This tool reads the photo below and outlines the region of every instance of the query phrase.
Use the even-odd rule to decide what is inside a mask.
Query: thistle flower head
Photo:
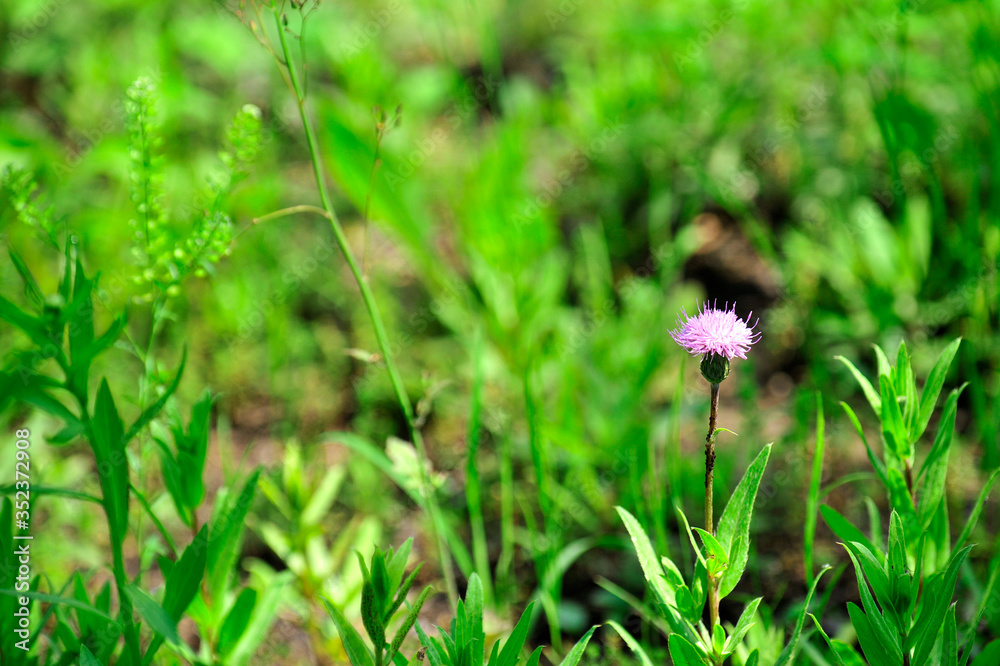
[[[669,332],[673,340],[694,355],[717,356],[724,358],[727,362],[733,358],[746,359],[746,353],[760,338],[760,332],[753,331],[753,326],[738,317],[735,312],[735,303],[731,310],[727,304],[723,309],[719,309],[713,304],[710,308],[706,302],[699,313],[691,318],[682,307],[682,315],[678,317],[678,329]]]

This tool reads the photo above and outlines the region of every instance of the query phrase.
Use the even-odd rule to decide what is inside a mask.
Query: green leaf
[[[834,644],[831,640],[819,621],[811,612],[808,617],[812,619],[816,629],[824,639],[827,644],[837,663],[841,666],[847,666],[842,657],[838,652]]]
[[[243,588],[240,592],[232,607],[226,616],[219,631],[218,638],[216,642],[216,651],[221,656],[226,657],[245,632],[257,601],[257,592],[251,588]]]
[[[814,595],[819,582],[822,577],[831,567],[825,566],[818,573],[813,581],[803,605],[802,611],[798,619],[789,642],[782,651],[774,665],[777,666],[783,666],[786,664],[793,664],[798,650],[798,645],[810,604]]]
[[[962,338],[957,338],[942,351],[930,373],[920,397],[919,412],[915,424],[912,437],[914,441],[918,440],[926,429],[947,375],[953,360],[961,344]]]
[[[946,572],[933,575],[926,581],[922,607],[916,620],[907,636],[906,649],[914,647],[914,664],[926,664],[944,619],[946,611],[951,604],[960,567],[964,562],[972,546],[967,546],[952,553]]]
[[[20,275],[25,286],[24,291],[26,297],[33,302],[39,310],[44,306],[45,298],[36,280],[22,258],[10,246],[9,251],[10,257],[15,268]]]
[[[726,641],[726,631],[720,624],[716,624],[713,629],[712,642],[712,650],[713,654],[721,654],[721,653]]]
[[[882,556],[881,551],[872,544],[872,543],[866,536],[841,514],[831,507],[824,505],[820,507],[820,513],[831,530],[839,539],[845,543],[856,542],[863,544],[866,548],[878,557]]]
[[[308,502],[299,516],[301,523],[306,526],[318,525],[323,518],[329,513],[338,494],[343,481],[348,473],[345,466],[335,466],[328,469],[320,482],[312,492]]]
[[[921,527],[925,532],[930,530],[935,517],[944,500],[949,461],[950,440],[931,466],[925,479],[922,493],[920,494],[919,511],[918,515]],[[949,433],[948,440],[952,439]]]
[[[671,634],[668,640],[668,645],[671,658],[675,666],[701,666],[707,663],[698,649],[679,634]]]
[[[895,389],[887,376],[883,375],[879,378],[881,400],[883,405],[882,422],[882,432],[888,448],[901,460],[909,460],[913,453],[908,431],[905,425],[898,401]]]
[[[993,613],[997,584],[1000,579],[1000,567],[998,563],[1000,559],[1000,554],[994,556],[990,564],[991,572],[987,583],[980,597],[979,606],[973,620],[969,624],[964,642],[964,652],[961,666],[966,666],[974,643],[976,631],[988,609]],[[997,659],[989,663],[1000,663],[1000,639],[990,644],[984,652],[989,650],[990,646],[996,646],[997,654]]]
[[[891,507],[899,513],[906,528],[911,531],[911,535],[916,538],[912,531],[919,524],[914,505],[913,497],[902,472],[899,468],[893,467],[888,470],[888,489]]]
[[[118,544],[124,540],[127,527],[129,483],[128,478],[128,463],[125,448],[126,441],[123,436],[123,425],[118,413],[106,379],[103,379],[100,385],[91,423],[92,435],[92,443],[103,499],[103,504],[108,517],[113,539]]]
[[[234,570],[245,519],[253,500],[258,478],[261,471],[258,466],[252,473],[234,503],[226,502],[222,505],[210,524],[209,541],[206,564],[210,588],[214,596],[220,595],[226,588],[228,580]]]
[[[391,548],[389,552],[391,556],[389,561],[385,563],[385,570],[391,585],[397,585],[402,578],[412,549],[413,541],[412,536],[402,544],[397,551],[393,552]]]
[[[960,535],[956,541],[954,548],[956,549],[960,548],[965,544],[977,522],[986,501],[1000,473],[1000,467],[992,473],[980,492],[976,503]]]
[[[520,654],[525,642],[530,624],[530,619],[533,602],[527,605],[527,607],[500,652],[496,664],[491,661],[490,666],[517,666]]]
[[[164,483],[179,515],[186,525],[191,523],[191,517],[185,502],[181,470],[169,446],[161,439],[153,436],[153,441],[157,448],[161,464],[161,471]]]
[[[883,571],[881,577],[873,576],[866,581],[865,573],[871,572],[872,568],[865,572],[852,548],[856,544],[848,544],[848,553],[854,565],[858,580],[858,585],[864,611],[870,627],[889,655],[898,663],[902,660],[903,648],[900,644],[900,637],[901,625],[900,618],[892,613],[887,598],[889,593],[887,581]],[[868,583],[872,583],[872,587],[883,603],[882,607],[884,611],[880,609],[869,589]]]
[[[4,320],[22,330],[34,343],[39,349],[44,350],[54,345],[59,346],[60,340],[49,331],[44,320],[30,315],[26,313],[4,297],[0,295],[0,320]],[[61,359],[62,355],[61,350],[56,353]]]
[[[176,645],[180,643],[176,623],[158,603],[141,589],[133,585],[127,585],[126,590],[136,610],[154,632],[169,642]]]
[[[748,656],[744,666],[758,666],[760,657],[759,649],[755,648]]]
[[[906,347],[905,341],[901,341],[899,346],[895,371],[895,387],[897,395],[904,400],[903,414],[909,440],[915,442],[917,438],[911,436],[919,409],[916,391],[915,379]]]
[[[374,658],[371,652],[363,642],[359,634],[338,609],[325,598],[321,596],[320,598],[326,607],[334,623],[341,638],[345,651],[353,666],[375,666]]]
[[[732,632],[726,640],[722,650],[723,657],[727,657],[733,653],[754,623],[753,621],[762,598],[756,598],[747,604]]]
[[[888,552],[889,577],[906,572],[906,543],[901,520],[897,512],[892,511],[890,515],[889,545]]]
[[[374,584],[369,580],[364,583],[362,592],[361,605],[361,611],[362,621],[370,639],[376,647],[376,656],[381,652],[381,647],[385,641],[384,635],[385,625],[382,616],[381,599],[377,599],[377,595]]]
[[[729,566],[722,576],[719,588],[719,599],[725,598],[736,586],[741,578],[749,557],[750,535],[750,526],[754,504],[760,483],[770,455],[772,445],[768,444],[755,458],[734,491],[721,516],[716,534],[719,542],[729,554]]]
[[[883,615],[889,615],[897,633],[902,627],[901,619],[894,610],[893,597],[888,574],[885,568],[885,562],[876,558],[874,554],[862,545],[855,542],[849,542],[844,545],[855,566],[858,582],[859,590],[865,611],[871,617],[873,613],[879,617],[872,619],[873,627],[879,629],[882,625]],[[880,612],[871,593],[873,592],[884,612]],[[893,632],[887,629],[888,634]]]
[[[942,456],[947,454],[950,447],[954,431],[957,409],[957,401],[961,393],[969,383],[965,383],[960,387],[951,391],[946,401],[938,427],[934,442],[921,467],[918,479]]]
[[[884,485],[888,484],[885,464],[876,454],[868,442],[865,436],[861,425],[857,417],[853,411],[845,402],[841,402],[840,404],[851,421],[863,442],[870,462]]]
[[[399,588],[396,594],[396,599],[383,614],[383,621],[387,624],[392,616],[401,605],[405,599],[409,591],[416,579],[422,568],[422,565],[418,565]]]
[[[872,385],[869,381],[855,366],[851,361],[842,356],[834,356],[835,360],[840,360],[850,371],[855,378],[876,415],[881,417],[881,400],[878,393],[874,389]]]
[[[406,636],[415,623],[421,608],[431,592],[431,587],[426,587],[422,591],[417,600],[410,609],[403,623],[399,628],[390,646],[387,656],[390,661],[399,649]]]
[[[185,549],[181,556],[166,575],[166,582],[163,600],[163,608],[174,620],[179,622],[184,613],[197,594],[206,569],[208,545],[208,526],[204,524],[193,540]]]
[[[137,420],[132,424],[127,433],[126,438],[129,442],[161,411],[170,397],[176,390],[179,384],[186,362],[186,348],[185,346],[178,369],[171,383],[160,398],[144,410]]]
[[[276,619],[279,603],[287,603],[288,597],[288,591],[295,576],[289,570],[279,574],[272,579],[264,590],[258,590],[258,600],[247,627],[237,644],[231,651],[226,662],[227,666],[246,666],[257,652],[259,647],[269,635],[269,629]]]
[[[891,379],[892,373],[892,368],[885,353],[879,345],[875,344],[873,346],[876,356],[879,377],[884,376]]]
[[[816,397],[817,408],[816,427],[816,434],[809,488],[807,498],[803,541],[804,549],[804,569],[807,583],[811,582],[814,575],[813,568],[815,531],[817,520],[822,478],[825,443],[825,423],[824,419],[822,393],[817,390]]]
[[[87,647],[85,644],[81,644],[80,649],[80,660],[79,662],[80,666],[101,666],[99,661]]]
[[[540,645],[530,656],[525,666],[538,666],[540,658],[543,649]]]
[[[902,656],[896,660],[891,659],[879,637],[873,629],[864,612],[853,602],[848,602],[848,610],[854,630],[857,634],[859,643],[868,662],[873,666],[899,666],[902,662]]]
[[[577,666],[585,651],[588,644],[598,625],[594,625],[586,632],[567,654],[559,666]]]
[[[659,603],[669,606],[676,605],[675,591],[667,584],[663,568],[653,549],[650,541],[645,531],[634,516],[621,506],[615,507],[625,525],[632,540],[638,558],[648,584],[657,596]]]
[[[694,529],[699,535],[705,545],[706,551],[706,562],[711,576],[716,577],[729,565],[729,555],[716,538],[704,530],[696,527]]]
[[[194,509],[200,505],[204,497],[203,475],[209,439],[211,414],[215,398],[207,388],[192,407],[188,430],[177,443],[178,447],[177,462],[182,473],[184,500],[186,508]]]
[[[74,608],[79,613],[80,611],[94,614],[106,620],[110,623],[118,622],[107,613],[90,605],[82,603],[72,598],[52,594],[42,593],[35,591],[16,591],[12,588],[0,588],[0,596],[15,597],[24,596],[30,599],[40,601],[49,604],[59,604]]]
[[[942,666],[957,666],[957,656],[958,652],[957,637],[957,627],[955,613],[955,604],[951,604],[948,608],[943,629],[937,642],[939,649],[937,662]]]
[[[641,662],[642,666],[655,666],[640,644],[627,630],[615,621],[609,620],[606,624],[611,627],[616,631],[633,653],[637,655]],[[671,634],[671,637],[675,636],[679,636],[679,634]]]

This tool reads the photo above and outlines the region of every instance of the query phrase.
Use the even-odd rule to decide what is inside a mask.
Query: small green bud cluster
[[[7,164],[0,178],[0,191],[3,195],[0,199],[0,214],[12,213],[20,222],[41,232],[43,239],[55,248],[59,248],[56,231],[56,223],[49,208],[41,208],[35,195],[38,186],[32,174],[26,170]]]
[[[258,107],[252,104],[245,104],[237,114],[227,132],[228,149],[220,152],[220,159],[230,173],[229,182],[230,187],[247,175],[247,169],[256,159],[262,145],[262,112]]]
[[[247,176],[249,167],[260,151],[262,141],[261,110],[252,104],[245,105],[235,117],[227,133],[227,148],[219,152],[219,156],[224,168],[218,177],[210,179],[204,193],[197,197],[188,211],[196,211],[190,231],[185,235],[167,225],[161,202],[163,198],[156,151],[160,144],[155,117],[155,88],[149,79],[141,78],[129,89],[126,109],[129,117],[132,197],[138,216],[132,223],[136,230],[133,252],[140,269],[133,279],[138,288],[137,301],[150,303],[160,294],[173,296],[179,293],[179,283],[187,275],[205,276],[212,271],[215,264],[229,254],[234,235],[232,220],[219,210],[225,196],[234,184]]]

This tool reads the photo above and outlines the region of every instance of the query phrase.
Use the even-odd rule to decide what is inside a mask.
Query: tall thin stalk
[[[713,498],[715,451],[715,440],[719,393],[720,384],[716,383],[711,383],[711,401],[708,433],[706,438],[705,453],[706,460],[705,489],[705,530],[715,537],[715,531],[713,511]],[[711,632],[718,623],[719,615],[719,603],[718,590],[719,582],[715,577],[710,575],[708,582],[709,605]]]
[[[441,514],[427,475],[427,452],[419,429],[416,425],[413,408],[393,358],[387,334],[375,298],[367,281],[354,256],[327,192],[321,160],[321,153],[305,106],[306,94],[298,71],[295,66],[286,34],[285,22],[279,7],[273,6],[272,10],[281,48],[283,60],[275,54],[279,67],[287,70],[289,83],[296,100],[306,139],[322,207],[330,221],[336,242],[359,288],[364,303],[372,323],[375,334],[391,383],[408,425],[413,442],[420,460],[420,481],[425,507],[430,516],[437,544],[448,595],[452,605],[457,604],[458,596],[452,561],[444,539]]]

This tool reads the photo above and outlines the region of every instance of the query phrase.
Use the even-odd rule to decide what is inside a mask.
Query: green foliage
[[[55,628],[56,646],[44,652],[48,663],[66,663],[71,659],[149,663],[164,642],[178,655],[191,660],[191,649],[179,639],[177,625],[201,591],[202,596],[191,612],[204,636],[218,637],[203,644],[204,657],[254,648],[264,636],[246,636],[257,595],[233,592],[233,580],[243,523],[254,495],[256,473],[231,507],[217,498],[213,521],[199,529],[196,516],[205,499],[203,476],[209,439],[212,399],[209,391],[195,404],[186,429],[171,401],[179,386],[185,365],[185,353],[174,376],[153,394],[152,386],[157,367],[152,344],[169,315],[160,300],[150,308],[152,334],[147,345],[136,344],[123,311],[99,334],[95,299],[107,307],[107,292],[99,287],[97,276],[88,277],[78,239],[70,233],[58,234],[50,211],[39,206],[34,180],[26,172],[7,168],[3,180],[4,199],[16,220],[41,232],[46,243],[58,250],[62,265],[55,291],[47,295],[27,264],[13,248],[8,252],[23,284],[27,310],[0,295],[0,319],[22,332],[30,346],[10,354],[0,375],[0,407],[15,401],[40,409],[62,423],[62,429],[48,438],[53,445],[66,446],[82,439],[89,445],[100,491],[98,498],[66,489],[49,489],[56,494],[99,501],[107,520],[111,568],[118,599],[117,620],[111,616],[109,584],[92,600],[80,576],[73,578],[73,596],[40,592],[40,578],[34,577],[29,594],[50,604],[39,623],[32,623],[32,636],[51,623]],[[141,78],[129,89],[125,106],[130,126],[135,238],[142,269],[139,283],[159,271],[167,277],[156,284],[162,296],[195,266],[214,264],[229,247],[229,221],[221,211],[212,212],[212,221],[196,224],[187,246],[196,251],[184,265],[170,246],[157,151],[160,144],[155,108],[155,87],[149,78]],[[174,541],[137,485],[143,479],[132,470],[135,440],[148,441],[149,431],[169,432],[157,419],[168,405],[174,450],[160,436],[154,437],[160,452],[165,484],[180,517],[191,528],[194,539],[176,561],[162,555],[157,561],[166,581],[161,601],[140,584],[145,572],[129,577],[124,552],[131,536],[142,537],[133,520],[133,498],[151,518],[166,548],[175,550]],[[126,425],[108,379],[102,378],[93,399],[91,371],[98,358],[118,344],[143,362],[137,418]],[[232,173],[244,175],[248,161],[257,152],[259,127],[251,110],[243,110],[231,134],[235,156],[226,161]],[[4,529],[13,524],[10,515],[4,515]],[[269,617],[256,628],[266,628],[274,618]]]
[[[372,647],[366,646],[357,631],[346,619],[341,611],[326,599],[322,599],[334,621],[351,663],[355,666],[380,666],[396,663],[396,656],[407,634],[413,627],[420,609],[431,591],[430,587],[424,587],[413,605],[408,607],[404,620],[388,642],[387,632],[390,621],[403,604],[420,571],[420,565],[403,580],[407,562],[412,546],[410,538],[396,552],[391,548],[387,551],[376,548],[368,566],[359,554],[358,559],[364,578],[361,605],[361,617]]]
[[[941,351],[918,397],[915,375],[905,343],[900,343],[896,365],[891,365],[881,348],[875,347],[879,371],[879,394],[875,395],[866,379],[846,358],[838,357],[855,375],[881,424],[884,461],[869,446],[857,418],[846,403],[841,403],[864,442],[875,471],[885,487],[892,508],[906,537],[907,555],[911,561],[917,560],[927,575],[932,574],[944,568],[954,552],[962,547],[976,521],[985,497],[979,498],[958,542],[953,545],[949,534],[947,505],[945,495],[950,450],[952,445],[958,400],[966,384],[949,392],[934,440],[916,472],[917,445],[926,430],[941,393],[950,367],[959,349],[962,339],[956,339]],[[846,541],[859,541],[858,532],[830,509],[824,513],[835,533]],[[878,553],[869,541],[866,546],[874,555]],[[995,473],[986,487],[991,487]]]
[[[457,612],[448,631],[439,627],[440,640],[427,634],[417,624],[417,631],[426,654],[426,658],[432,666],[502,666],[537,665],[542,651],[541,647],[535,649],[525,662],[522,654],[531,620],[533,603],[528,604],[507,640],[494,643],[487,661],[485,635],[483,625],[484,595],[483,584],[476,573],[470,577],[464,600],[458,603]],[[592,626],[566,655],[559,666],[577,666],[596,628]]]
[[[13,218],[19,222],[36,230],[44,241],[57,251],[61,246],[51,208],[43,206],[39,199],[38,191],[39,187],[33,176],[29,171],[10,165],[5,165],[0,178],[0,201],[3,205],[0,209],[0,219]],[[21,275],[25,276],[26,268],[23,263],[12,254],[12,258],[15,262]],[[32,291],[30,295],[35,299],[40,294],[35,283],[30,280],[26,287],[31,287]]]
[[[176,412],[171,416],[170,430],[174,440],[175,453],[161,437],[154,435],[153,439],[158,445],[164,482],[179,515],[188,526],[194,525],[194,511],[201,505],[204,498],[203,476],[209,440],[211,411],[214,400],[210,391],[206,390],[201,397],[192,407],[190,420],[186,430]]]
[[[732,592],[743,575],[748,560],[751,516],[759,487],[771,450],[769,444],[755,458],[734,491],[719,521],[717,537],[699,528],[694,528],[701,538],[705,549],[699,549],[691,538],[698,563],[690,583],[686,583],[680,570],[670,558],[657,556],[645,531],[635,517],[622,507],[616,508],[628,531],[650,590],[654,593],[655,607],[669,629],[670,654],[676,663],[717,665],[722,663],[733,654],[753,624],[753,618],[761,599],[755,599],[746,605],[738,623],[728,632],[718,623],[709,629],[701,620],[709,586],[715,580],[719,581],[719,599],[725,598]],[[793,654],[799,636],[796,631],[790,645]],[[680,515],[686,526],[687,519]]]
[[[659,570],[647,601],[633,600],[650,626],[621,639],[648,664],[706,648],[739,664],[776,662],[792,631],[800,662],[860,664],[855,632],[878,639],[879,620],[858,597],[853,612],[833,603],[845,591],[816,573],[832,551],[818,514],[846,545],[885,622],[917,621],[897,606],[882,606],[874,585],[902,604],[917,572],[928,581],[974,540],[932,646],[926,663],[993,664],[1000,616],[992,611],[998,561],[983,537],[997,528],[989,496],[998,476],[974,473],[1000,465],[998,277],[1000,198],[995,84],[1000,33],[990,5],[955,3],[793,4],[625,3],[603,6],[575,2],[479,3],[457,14],[447,3],[284,3],[231,3],[251,30],[203,4],[125,2],[111,5],[22,3],[0,11],[5,86],[0,105],[1,162],[13,161],[0,186],[0,231],[11,248],[0,260],[0,421],[32,423],[45,455],[34,495],[50,534],[81,534],[107,518],[89,547],[54,538],[32,587],[33,654],[0,652],[0,663],[124,663],[142,662],[232,663],[295,661],[267,632],[280,607],[318,652],[343,662],[315,600],[321,592],[354,624],[364,583],[349,554],[384,540],[380,526],[404,523],[420,534],[456,610],[456,578],[480,577],[485,607],[506,619],[530,599],[553,644],[618,611],[580,585],[601,573],[630,588],[615,521],[625,520],[644,570]],[[664,334],[679,304],[737,294],[765,313],[766,361],[733,362],[742,433],[779,432],[770,464],[777,494],[745,516],[734,515],[730,532],[691,538],[696,564],[680,554],[691,531],[670,509],[701,501],[700,455],[687,455],[685,365]],[[870,472],[842,474],[854,461],[838,428],[817,436],[811,481],[805,481],[806,412],[790,403],[818,386],[829,396],[869,399],[878,423],[844,405],[872,463]],[[319,199],[325,228],[304,219],[252,225],[264,212]],[[720,582],[731,626],[700,628],[712,574]],[[269,564],[242,558],[243,520],[267,547]],[[718,461],[717,479],[735,480],[751,458],[738,448]],[[805,585],[795,549],[782,548],[805,506]],[[165,639],[182,617],[200,645],[198,655]],[[786,620],[810,609],[832,630],[829,642],[808,641],[824,628]],[[233,473],[245,446],[272,471]],[[400,102],[408,109],[403,125],[377,111],[374,137],[370,109]],[[861,363],[871,342],[893,350],[901,336],[914,344]],[[272,54],[294,98],[263,74]],[[233,190],[259,158],[263,166],[238,197]],[[859,530],[852,509],[864,500],[871,526]],[[856,360],[847,372],[829,367],[834,353]],[[82,481],[101,459],[110,476]],[[117,599],[139,610],[127,623]],[[943,387],[957,369],[968,384]],[[690,620],[698,635],[674,631]]]

